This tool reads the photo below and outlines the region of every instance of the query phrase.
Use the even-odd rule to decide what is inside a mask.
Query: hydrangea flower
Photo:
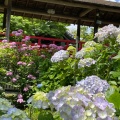
[[[18,94],[18,97],[17,102],[19,103],[23,103],[24,102],[22,94]]]
[[[98,44],[96,42],[92,41],[87,41],[86,43],[85,41],[84,47],[94,47]]]
[[[84,56],[88,57],[91,57],[93,53],[94,54],[96,50],[96,48],[94,47],[83,47],[82,49],[75,54],[75,58],[80,59],[86,57]]]
[[[2,98],[0,98],[0,111],[4,112],[8,110],[8,109],[12,107],[11,103],[6,99]]]
[[[77,86],[81,86],[82,87],[86,90],[93,94],[96,94],[100,92],[105,93],[110,86],[106,81],[99,78],[98,76],[92,75],[93,76],[89,76],[82,80],[78,82],[77,81]]]
[[[49,48],[56,49],[57,49],[58,46],[55,44],[51,44],[50,43]]]
[[[49,103],[47,98],[46,93],[40,91],[36,93],[27,100],[27,103],[30,104],[31,102],[31,105],[35,108],[40,108],[44,109],[49,108]]]
[[[51,58],[51,62],[58,62],[68,58],[69,57],[69,53],[68,52],[64,50],[61,50],[55,53],[54,54]]]
[[[11,108],[9,109],[8,109],[7,113],[1,116],[0,119],[1,120],[14,120],[12,119],[17,120],[30,120],[25,113],[25,112],[16,108]]]
[[[12,76],[13,74],[13,72],[11,71],[7,71],[6,75],[8,76]]]
[[[87,58],[85,59],[81,59],[78,64],[78,68],[86,67],[90,67],[92,65],[96,63],[97,62],[93,59],[91,58]]]
[[[118,28],[112,24],[107,25],[109,26],[105,26],[99,29],[97,33],[95,34],[95,38],[98,38],[98,42],[102,42],[108,38],[116,38],[120,32],[120,28]]]
[[[2,40],[2,43],[7,43],[8,41],[9,40],[4,40],[6,39]]]
[[[43,85],[44,84],[39,84],[38,83],[37,88],[41,88]]]
[[[115,113],[115,109],[113,104],[106,101],[105,97],[103,93],[93,94],[90,93],[82,87],[80,86],[76,86],[72,87],[70,86],[66,86],[68,87],[63,87],[58,89],[54,91],[49,92],[47,95],[50,102],[55,108],[59,113],[60,111],[60,116],[65,120],[97,120],[98,118],[102,120],[110,118],[112,120],[114,120]]]

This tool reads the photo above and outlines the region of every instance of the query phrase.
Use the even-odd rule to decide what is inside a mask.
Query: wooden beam
[[[37,15],[48,16],[49,18],[50,15],[46,12],[40,12],[38,11],[25,9],[12,7],[12,10],[10,11],[17,12],[25,13]],[[53,14],[52,17],[56,17],[60,18],[69,19],[75,21],[79,20],[78,19],[78,17],[67,16],[59,14]],[[120,22],[116,21],[112,21],[108,20],[108,21],[101,19],[103,25],[104,24],[112,24],[119,25],[120,23]],[[81,21],[92,22],[94,22],[94,20],[90,18],[90,19],[83,17],[82,16]],[[3,9],[7,7],[3,6],[0,5],[0,9],[1,8]]]
[[[32,10],[22,9],[17,8],[13,7],[12,6],[12,11],[19,12],[23,13],[24,12],[28,14],[41,15],[46,16],[50,17],[48,16],[56,17],[60,17],[66,19],[70,19],[75,20],[79,19],[77,17],[73,17],[62,15],[57,14],[53,14],[51,15],[46,12],[41,12]]]
[[[102,24],[110,24],[119,25],[120,23],[120,22],[116,21],[107,21],[103,19],[101,19]],[[92,22],[94,22],[94,19],[90,19],[83,17],[85,18],[81,18],[81,21]]]
[[[6,26],[6,38],[8,41],[9,43],[9,39],[10,29],[10,22],[11,12],[12,4],[12,0],[9,0],[8,2],[7,9],[7,13]]]
[[[69,2],[58,0],[33,0],[35,1],[44,2],[48,3],[61,5],[73,7],[85,8],[90,9],[97,9],[105,11],[112,12],[120,13],[120,9],[119,11],[120,8],[117,9],[117,6],[115,10],[115,8],[112,7],[114,6],[106,6],[108,5],[104,6],[106,5],[101,6],[103,5],[99,6],[98,4],[94,5],[90,4],[83,4],[84,0],[83,2],[77,1],[79,2],[76,2],[72,1],[74,2]]]
[[[86,9],[86,10],[80,13],[79,16],[79,17],[83,17],[84,16],[88,13],[94,9]]]

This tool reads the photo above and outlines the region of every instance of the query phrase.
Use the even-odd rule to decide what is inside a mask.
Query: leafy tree
[[[93,28],[91,27],[85,26],[81,26],[81,28],[80,37],[81,41],[88,41],[93,40]],[[74,36],[74,38],[76,38],[77,32],[75,29],[72,33]]]
[[[21,29],[24,31],[24,34],[29,35],[33,35],[42,36],[49,37],[62,38],[64,34],[67,29],[66,28],[67,24],[56,22],[50,21],[40,20],[38,19],[24,18],[20,16],[15,16],[11,15],[10,28],[10,30],[11,32],[16,30]],[[0,14],[0,29],[2,29],[3,16],[4,15]]]

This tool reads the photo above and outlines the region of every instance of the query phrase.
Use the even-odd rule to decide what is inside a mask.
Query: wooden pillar
[[[99,18],[99,10],[96,10],[94,21],[94,36],[96,32],[97,33],[98,32],[99,22],[98,24]],[[97,42],[97,39],[96,38],[93,40]]]
[[[10,22],[11,12],[12,4],[12,0],[8,0],[7,10],[6,23],[6,38],[8,41],[9,43],[9,39],[10,29]]]
[[[78,51],[80,39],[80,25],[81,21],[82,20],[78,19],[77,26],[77,31],[76,44],[76,51]]]
[[[8,9],[4,8],[4,12],[3,21],[3,27],[1,28],[5,29],[6,27],[6,22],[7,10]]]

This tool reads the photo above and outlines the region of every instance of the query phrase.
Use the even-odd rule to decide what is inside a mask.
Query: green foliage
[[[111,86],[108,91],[107,91],[105,95],[106,95],[106,100],[107,98],[108,102],[113,103],[116,109],[116,115],[119,116],[120,116],[120,96],[119,89],[115,86]]]
[[[91,28],[87,26],[81,26],[80,39],[80,40],[84,42],[93,40],[94,36],[93,35],[93,28],[91,26]],[[75,31],[72,31],[72,33],[74,36],[74,38],[76,38],[77,32],[77,30],[73,30]]]
[[[20,16],[15,16],[11,15],[10,28],[11,33],[12,31],[21,29],[23,30],[25,35],[31,35],[42,36],[53,37],[58,38],[62,38],[66,30],[66,28],[67,24],[62,23],[58,22],[46,21],[37,19],[25,18],[24,18]],[[3,15],[0,15],[0,29],[2,29],[2,21]]]
[[[41,81],[44,86],[42,89],[43,90],[47,92],[51,91],[49,90],[54,90],[62,86],[73,85],[75,84],[77,79],[79,79],[80,72],[77,68],[76,70],[76,62],[78,61],[72,58],[70,58],[68,59],[58,63],[53,63],[52,65],[44,75],[42,76]]]
[[[54,120],[53,115],[49,112],[43,111],[41,112],[40,112],[38,116],[38,120]]]

